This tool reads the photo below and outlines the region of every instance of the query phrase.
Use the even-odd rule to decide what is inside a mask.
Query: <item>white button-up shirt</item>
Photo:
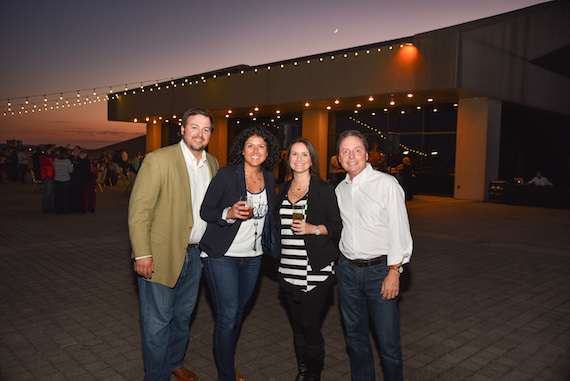
[[[198,161],[182,139],[180,144],[183,154],[190,182],[192,203],[193,221],[193,227],[189,239],[189,244],[198,244],[200,241],[206,229],[207,224],[200,216],[200,209],[208,187],[211,180],[210,171],[206,161],[206,151],[202,151],[202,156]]]
[[[343,227],[339,247],[343,255],[350,260],[359,259],[367,260],[383,255],[387,255],[387,265],[395,265],[408,263],[412,254],[413,246],[406,206],[404,192],[396,179],[392,176],[373,169],[368,162],[366,168],[351,180],[348,175],[336,188],[335,192],[337,196]]]

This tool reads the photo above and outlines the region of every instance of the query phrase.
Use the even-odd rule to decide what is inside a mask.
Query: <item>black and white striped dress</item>
[[[281,231],[281,252],[280,265],[278,270],[281,274],[285,282],[291,285],[299,287],[304,292],[311,291],[321,283],[325,282],[334,272],[332,262],[322,269],[314,270],[309,263],[303,235],[294,235],[291,229],[293,206],[286,195],[283,200],[280,207]],[[306,220],[306,215],[308,196],[308,192],[305,196],[295,203],[296,208],[302,206],[304,211],[304,220]]]

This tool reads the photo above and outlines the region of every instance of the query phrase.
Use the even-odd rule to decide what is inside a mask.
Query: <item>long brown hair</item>
[[[304,144],[309,152],[310,158],[311,160],[310,175],[321,179],[322,177],[319,170],[319,165],[318,154],[315,148],[312,143],[308,140],[304,138],[296,138],[291,144],[288,148],[286,156],[287,164],[287,177],[292,176],[292,172],[291,167],[289,163],[289,159],[291,151],[291,147],[296,143],[300,143]]]

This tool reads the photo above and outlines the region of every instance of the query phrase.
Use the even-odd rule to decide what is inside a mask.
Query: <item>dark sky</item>
[[[0,4],[0,34],[2,38],[2,57],[0,64],[0,142],[10,139],[20,139],[26,144],[47,143],[81,145],[94,148],[131,138],[146,132],[143,124],[107,122],[105,101],[93,102],[111,87],[116,91],[162,80],[190,75],[240,64],[254,65],[404,37],[499,14],[543,2],[528,0],[401,0],[397,1],[371,0],[291,0],[283,1],[263,0],[225,1],[140,0],[56,1],[52,2],[3,0]],[[87,97],[92,102],[73,107],[55,108],[55,101],[76,103],[78,90],[82,101]],[[45,93],[49,111],[31,112],[34,104],[43,109]],[[8,111],[8,98],[16,115]],[[22,105],[30,112],[19,115]]]

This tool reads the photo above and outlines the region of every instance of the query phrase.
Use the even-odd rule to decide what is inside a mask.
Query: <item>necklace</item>
[[[246,186],[250,192],[255,193],[262,189],[260,189],[262,185],[262,180],[261,171],[257,176],[257,178],[254,174],[252,181],[250,179],[249,181],[247,171],[245,175]],[[254,187],[256,188],[254,190],[253,186]],[[250,182],[250,181],[251,181],[251,185]]]
[[[294,197],[299,199],[303,197],[308,191],[309,187],[309,185],[305,186],[306,187],[294,186],[292,184],[289,190]]]

